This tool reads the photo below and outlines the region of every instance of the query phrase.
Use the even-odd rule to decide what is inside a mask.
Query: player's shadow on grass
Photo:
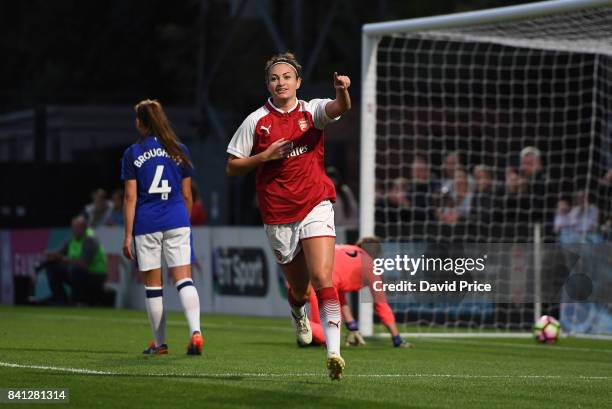
[[[172,353],[168,355],[163,355],[159,356],[155,355],[135,354],[132,352],[126,353],[123,350],[124,354],[129,356],[119,359],[108,359],[104,360],[104,366],[111,368],[118,366],[129,367],[127,366],[136,367],[141,367],[144,363],[149,367],[170,367],[176,364],[180,364],[188,362],[196,362],[199,360],[206,359],[206,356],[189,356],[183,353]]]
[[[99,354],[124,354],[126,351],[112,350],[96,350],[76,349],[54,348],[40,348],[4,347],[0,347],[0,351],[17,351],[21,352],[25,351],[36,352],[51,352],[74,353]]]
[[[282,346],[286,344],[293,345],[295,345],[294,341],[292,342],[291,340],[287,341],[280,340],[278,341],[273,342],[265,341],[256,341],[250,342],[247,344],[252,346],[256,345],[265,346],[270,346],[277,347]]]

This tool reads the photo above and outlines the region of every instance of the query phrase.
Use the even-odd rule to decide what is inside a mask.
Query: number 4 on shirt
[[[155,174],[151,185],[148,191],[149,194],[161,193],[161,200],[168,200],[168,195],[171,191],[171,187],[168,184],[168,180],[161,180],[164,168],[164,165],[158,165],[156,168]]]

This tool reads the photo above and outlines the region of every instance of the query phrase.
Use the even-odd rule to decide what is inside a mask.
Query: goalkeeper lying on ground
[[[338,292],[343,317],[347,328],[349,332],[346,338],[346,346],[353,346],[365,345],[365,341],[359,332],[358,326],[346,301],[346,293],[357,291],[366,286],[369,288],[374,300],[375,311],[381,321],[391,334],[394,347],[410,348],[414,346],[403,340],[399,334],[393,313],[386,301],[386,295],[382,292],[376,292],[373,288],[374,282],[381,280],[379,276],[374,275],[372,271],[373,265],[372,259],[376,257],[380,250],[380,242],[377,238],[368,237],[360,239],[355,245],[336,245],[335,249],[333,273],[333,285]],[[312,332],[312,345],[325,345],[325,335],[319,317],[319,310],[316,296],[314,291],[310,291],[309,299],[310,307],[309,315]]]

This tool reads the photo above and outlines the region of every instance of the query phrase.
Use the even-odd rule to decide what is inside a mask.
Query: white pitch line
[[[536,348],[543,351],[555,351],[559,350],[566,351],[595,352],[612,353],[612,349],[595,348],[575,347],[556,345],[523,344],[500,342],[489,342],[489,343],[474,341],[458,340],[437,338],[431,337],[433,338],[419,339],[421,341],[443,343],[450,343],[454,344],[487,347],[493,347],[500,346],[512,348],[523,348],[534,349]]]
[[[294,378],[307,377],[326,377],[325,373],[251,373],[247,372],[243,373],[236,372],[220,373],[136,373],[109,371],[103,371],[80,368],[73,368],[0,362],[0,367],[43,370],[88,375],[123,376],[192,378],[236,378],[240,377],[249,378],[275,378],[290,377]],[[460,374],[431,374],[407,373],[405,374],[346,374],[345,377],[358,378],[446,378],[469,379],[556,379],[561,380],[565,379],[582,380],[612,380],[612,376],[581,376],[541,375],[482,375]]]
[[[465,338],[514,338],[521,339],[534,337],[531,333],[504,332],[492,333],[456,332],[450,332],[446,333],[442,332],[404,332],[400,333],[402,337],[415,338],[450,338],[454,339]],[[388,338],[392,336],[388,333],[381,333],[376,335],[379,337]]]
[[[101,371],[79,368],[69,368],[49,366],[37,365],[27,365],[5,362],[0,362],[0,367],[31,369],[49,370],[52,371],[73,373],[80,374],[103,375],[116,375],[116,373],[110,372]]]

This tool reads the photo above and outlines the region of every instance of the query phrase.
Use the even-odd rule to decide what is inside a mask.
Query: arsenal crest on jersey
[[[309,125],[307,120],[305,119],[301,119],[298,121],[298,125],[299,125],[301,131],[305,131],[308,129]]]

